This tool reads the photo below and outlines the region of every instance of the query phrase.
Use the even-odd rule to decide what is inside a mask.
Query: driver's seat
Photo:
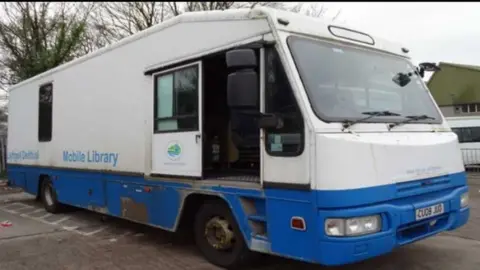
[[[231,118],[229,125],[229,146],[229,160],[231,163],[235,162],[239,162],[243,164],[252,163],[259,165],[260,157],[260,134],[256,118],[252,117],[253,111],[250,114],[244,110],[240,111],[232,110],[230,114]],[[230,149],[233,150],[230,154]]]

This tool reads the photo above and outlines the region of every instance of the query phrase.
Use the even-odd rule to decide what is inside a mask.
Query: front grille
[[[443,230],[448,222],[449,217],[448,213],[443,215],[437,216],[429,219],[407,224],[402,226],[398,228],[397,233],[397,239],[399,244],[402,245],[419,240],[424,237],[434,234]],[[430,223],[435,221],[434,226]]]
[[[412,195],[418,192],[426,189],[433,190],[441,189],[446,187],[450,184],[451,180],[449,176],[445,176],[437,177],[433,178],[425,179],[414,181],[398,183],[396,185],[397,194],[401,196]]]

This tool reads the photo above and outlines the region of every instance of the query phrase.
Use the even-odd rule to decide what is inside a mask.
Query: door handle
[[[199,139],[201,139],[201,134],[197,134],[195,137],[195,140],[198,145]]]

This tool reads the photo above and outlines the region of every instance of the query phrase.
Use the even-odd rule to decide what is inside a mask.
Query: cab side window
[[[296,100],[293,94],[293,91],[277,52],[274,48],[267,48],[265,52],[266,75],[265,102],[265,109],[266,113],[272,113],[280,116],[283,120],[283,127],[276,129],[272,128],[265,131],[266,142],[265,143],[267,153],[272,156],[298,156],[303,152],[304,146],[304,127],[303,118]]]

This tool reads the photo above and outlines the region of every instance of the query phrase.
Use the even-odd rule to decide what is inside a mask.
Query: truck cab
[[[294,207],[283,210],[285,215],[300,217],[302,228],[297,228],[291,223],[293,229],[305,229],[313,222],[317,234],[314,238],[318,240],[317,253],[311,255],[314,260],[327,265],[344,264],[385,253],[396,247],[434,235],[442,231],[455,229],[467,222],[469,215],[467,182],[456,135],[452,132],[422,79],[423,75],[411,62],[407,49],[352,29],[333,25],[323,27],[309,22],[310,18],[277,12],[270,18],[275,27],[276,51],[288,78],[281,87],[290,87],[292,101],[290,108],[269,107],[271,91],[282,91],[280,87],[268,90],[268,68],[264,75],[265,86],[255,87],[257,76],[253,66],[254,52],[243,49],[228,52],[229,68],[239,68],[229,75],[228,100],[230,108],[237,110],[252,108],[261,101],[265,104],[260,114],[255,116],[261,129],[265,152],[262,153],[262,184],[266,191],[288,189],[309,191],[303,195],[313,198],[314,213],[296,216]],[[276,245],[275,251],[303,257],[296,248],[301,244],[301,236],[288,245]],[[268,46],[261,50],[268,55]]]

